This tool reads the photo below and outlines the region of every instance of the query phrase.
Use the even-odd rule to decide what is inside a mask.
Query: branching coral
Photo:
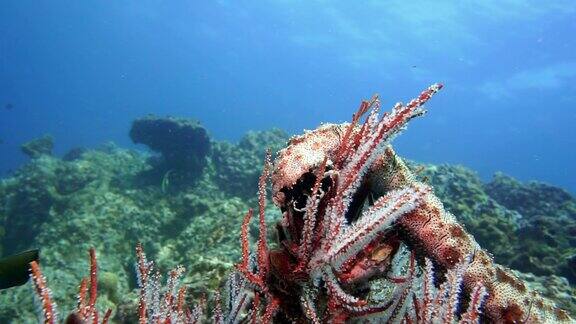
[[[426,317],[417,316],[422,305],[435,305],[435,314],[444,314],[444,321],[483,319],[498,322],[554,322],[571,321],[566,313],[552,306],[530,290],[506,269],[494,264],[491,258],[442,206],[429,187],[416,181],[404,164],[387,145],[409,120],[424,113],[420,106],[442,87],[435,84],[407,105],[398,104],[391,113],[378,117],[379,102],[377,98],[363,103],[350,124],[326,125],[291,140],[288,147],[279,153],[272,177],[274,202],[281,208],[284,216],[278,226],[280,249],[272,250],[266,258],[262,234],[258,244],[257,267],[248,270],[245,252],[241,271],[266,303],[264,314],[278,308],[275,320],[299,321],[305,319],[313,322],[328,321],[336,322],[360,318],[377,321],[409,320],[413,317],[427,323]],[[417,303],[429,293],[417,289],[423,281],[435,283],[438,303]],[[392,288],[388,298],[376,300],[372,286],[379,280],[388,282]],[[400,277],[392,270],[401,260],[394,257],[404,248],[410,251],[411,257],[405,263],[407,269]],[[426,259],[430,259],[436,269],[434,275],[415,270],[416,266],[423,267]],[[359,126],[360,117],[367,113],[366,121]],[[472,313],[462,313],[467,305]],[[266,231],[261,221],[261,233]],[[451,289],[444,289],[447,282]]]
[[[81,281],[79,291],[77,308],[66,317],[65,323],[86,323],[90,322],[96,324],[100,323],[104,324],[108,323],[113,310],[109,309],[101,317],[96,307],[98,282],[97,281],[97,263],[95,250],[90,248],[90,274],[89,279],[85,278]],[[58,314],[56,305],[52,299],[52,293],[43,274],[38,263],[34,260],[31,264],[31,277],[40,306],[42,322],[46,324],[54,324],[58,323]],[[101,322],[98,318],[102,318]]]

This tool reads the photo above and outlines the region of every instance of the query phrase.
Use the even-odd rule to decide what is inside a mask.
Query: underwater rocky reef
[[[46,276],[59,284],[52,287],[54,296],[61,309],[73,309],[77,287],[87,268],[86,251],[93,246],[98,252],[100,275],[100,287],[99,306],[113,308],[122,318],[122,309],[130,309],[126,313],[133,313],[134,290],[136,285],[134,267],[134,248],[137,242],[142,242],[148,254],[154,257],[160,269],[168,269],[180,264],[186,264],[188,271],[185,279],[192,291],[198,293],[215,290],[226,273],[240,257],[238,242],[242,217],[247,209],[255,203],[262,158],[267,147],[278,147],[285,144],[289,135],[279,130],[262,132],[248,132],[237,145],[211,140],[212,147],[206,159],[203,171],[187,185],[149,173],[158,166],[150,153],[123,149],[109,143],[95,149],[74,149],[74,158],[63,159],[47,154],[39,154],[18,170],[0,182],[0,257],[31,248],[39,248],[41,265]],[[0,291],[0,322],[23,323],[37,318],[37,310],[28,286]],[[271,208],[271,218],[279,213]]]
[[[150,115],[133,121],[129,134],[133,142],[137,144],[144,144],[154,151],[161,154],[150,157],[149,164],[153,166],[152,169],[146,171],[142,178],[148,178],[152,181],[170,181],[175,184],[180,183],[184,185],[197,179],[206,165],[206,157],[210,149],[211,143],[207,132],[197,121],[183,118],[165,117],[158,117]]]
[[[176,177],[181,165],[177,161],[167,167],[166,149],[151,147],[164,155],[163,159],[148,153],[123,149],[109,143],[97,149],[74,150],[65,159],[53,156],[45,149],[36,149],[29,162],[0,183],[0,257],[31,248],[40,248],[42,271],[51,284],[54,299],[64,313],[75,308],[78,285],[88,268],[87,251],[93,247],[98,254],[99,280],[98,309],[113,309],[112,322],[131,323],[136,321],[138,302],[134,247],[139,243],[163,273],[181,264],[186,266],[183,281],[189,288],[190,295],[199,298],[204,292],[212,296],[226,275],[242,257],[240,239],[244,215],[249,208],[258,208],[258,189],[266,148],[276,152],[287,145],[288,135],[280,130],[248,133],[236,144],[214,140],[195,122],[178,119],[177,123],[187,135],[197,134],[201,149],[190,148],[188,157],[177,158],[197,163],[202,171],[186,173],[186,181]],[[572,315],[576,315],[576,198],[560,188],[537,182],[523,183],[500,173],[485,184],[473,171],[461,166],[423,164],[407,161],[407,167],[417,180],[434,187],[434,193],[482,247],[492,254],[496,262],[515,270],[518,277]],[[38,317],[29,286],[0,290],[0,322],[25,323]],[[282,216],[280,210],[268,202],[264,220],[271,229]],[[259,225],[254,223],[244,226],[247,235],[257,238]],[[165,125],[163,121],[146,119],[148,123]],[[269,243],[283,238],[269,237]],[[267,231],[271,237],[276,231]]]

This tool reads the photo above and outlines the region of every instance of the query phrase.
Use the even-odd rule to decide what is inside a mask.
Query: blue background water
[[[235,140],[248,130],[280,127],[294,134],[315,127],[322,121],[347,121],[361,99],[379,91],[384,107],[390,107],[398,100],[407,101],[432,82],[442,81],[447,87],[429,103],[430,115],[411,124],[410,129],[395,142],[400,154],[420,161],[460,163],[479,171],[486,179],[498,169],[524,180],[539,179],[576,191],[576,150],[576,2],[569,0],[535,1],[505,0],[465,1],[154,1],[51,1],[3,0],[0,12],[0,167],[2,174],[26,161],[19,151],[19,144],[45,133],[53,134],[59,155],[75,146],[94,146],[112,140],[123,146],[131,145],[127,135],[132,119],[150,113],[198,118],[217,139]]]

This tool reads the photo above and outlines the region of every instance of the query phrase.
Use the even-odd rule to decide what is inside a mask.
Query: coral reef
[[[83,260],[83,252],[92,246],[101,251],[116,251],[130,253],[133,247],[134,233],[140,231],[134,227],[142,228],[143,235],[153,235],[135,221],[145,224],[165,211],[155,203],[137,206],[151,196],[142,194],[136,198],[131,197],[127,184],[130,179],[148,166],[139,154],[107,146],[99,150],[86,152],[81,159],[69,162],[46,156],[32,161],[16,173],[14,177],[4,180],[0,184],[2,202],[0,206],[0,223],[7,229],[1,243],[7,253],[33,247],[40,248],[40,261],[46,274],[60,283],[54,290],[54,296],[63,309],[71,309],[75,305],[73,292],[82,275],[84,267],[78,260]],[[19,287],[0,294],[0,322],[18,323],[17,318],[27,323],[36,313],[27,287]],[[129,291],[130,273],[124,269],[123,260],[112,254],[101,259],[105,267],[104,276],[109,277],[113,274],[118,277],[119,291]],[[112,307],[118,294],[107,290],[110,294],[98,299],[101,304]],[[89,179],[80,183],[78,179]]]
[[[480,245],[492,254],[496,262],[521,271],[543,276],[557,275],[565,277],[574,285],[575,283],[573,258],[576,253],[576,221],[575,212],[576,200],[565,190],[541,183],[531,182],[524,184],[499,172],[490,183],[483,184],[474,172],[461,166],[439,165],[423,165],[410,162],[409,167],[416,173],[418,178],[431,184],[435,189],[436,194],[444,204],[473,235]]]
[[[83,150],[63,160],[47,155],[34,159],[9,178],[0,181],[0,255],[40,246],[42,271],[52,284],[53,299],[63,314],[76,310],[76,285],[86,273],[85,251],[92,247],[99,251],[99,296],[94,307],[100,310],[112,309],[112,322],[131,323],[138,321],[138,295],[132,250],[138,241],[157,262],[155,267],[161,271],[186,264],[181,280],[188,286],[187,299],[213,293],[239,258],[245,256],[223,290],[221,305],[200,300],[197,305],[215,307],[221,320],[255,316],[284,318],[287,311],[295,317],[313,318],[315,313],[300,311],[300,305],[316,305],[316,317],[326,316],[323,311],[352,305],[354,310],[334,312],[334,317],[372,319],[376,316],[403,318],[417,322],[427,319],[461,318],[469,308],[473,316],[487,309],[470,307],[480,305],[485,287],[490,307],[491,292],[509,289],[484,277],[477,286],[467,273],[479,268],[473,259],[463,258],[452,267],[446,265],[447,259],[430,251],[421,241],[426,235],[402,223],[414,212],[389,213],[393,203],[382,205],[382,217],[392,215],[397,220],[365,249],[340,266],[342,271],[333,271],[335,282],[324,267],[317,273],[291,271],[304,260],[300,253],[311,255],[323,244],[301,245],[310,235],[303,232],[306,211],[309,197],[316,205],[317,227],[329,204],[327,199],[335,195],[338,181],[345,181],[346,166],[354,162],[353,154],[363,150],[357,129],[350,134],[344,162],[337,169],[331,145],[322,145],[320,150],[312,148],[314,161],[301,159],[291,167],[303,166],[284,178],[278,177],[281,161],[286,158],[286,149],[276,160],[273,183],[275,201],[284,211],[265,203],[260,177],[265,146],[276,148],[285,147],[286,135],[278,130],[248,133],[238,144],[213,141],[201,174],[178,190],[162,188],[159,182],[145,187],[140,181],[142,174],[159,167],[145,155],[108,145],[96,150]],[[574,248],[570,228],[574,198],[553,187],[520,183],[511,179],[483,184],[473,172],[462,167],[406,164],[388,150],[387,159],[376,161],[380,168],[368,169],[350,199],[350,207],[344,218],[359,226],[370,218],[362,216],[380,199],[399,197],[400,208],[442,208],[428,191],[426,183],[432,185],[439,199],[495,258],[497,262],[511,266],[515,256],[530,263],[513,263],[519,270],[531,271],[532,263],[546,266],[546,276],[524,275],[492,265],[500,278],[516,284],[516,276],[526,281],[526,291],[536,290],[574,313],[574,290],[561,275],[568,277],[561,265],[569,261]],[[35,314],[29,287],[20,287],[0,292],[0,322],[29,323]],[[336,147],[346,136],[347,125],[325,125],[318,130],[290,139],[290,148],[306,147],[307,139],[320,134]],[[284,296],[288,288],[306,292],[304,300],[288,299],[266,312],[268,294],[249,280],[266,277],[266,284],[275,296]],[[251,205],[257,205],[259,221],[253,224],[241,217]],[[267,245],[259,244],[255,255],[247,258],[249,241],[254,235]],[[528,239],[523,233],[531,227],[548,234]],[[552,256],[563,262],[540,262],[530,254]],[[321,264],[338,266],[341,251]],[[258,251],[268,251],[270,263],[262,267],[267,262],[258,258]],[[271,228],[281,218],[278,229],[259,232],[258,228]],[[459,293],[454,292],[463,280],[466,287]],[[260,181],[260,200],[253,198]],[[455,312],[453,300],[464,301]],[[292,223],[287,222],[287,210],[292,210]],[[439,218],[454,221],[445,211]],[[539,316],[535,305],[529,316]],[[475,256],[483,261],[486,254],[478,252]],[[355,252],[362,243],[350,243]],[[237,244],[239,235],[244,238],[242,247]],[[367,185],[374,176],[382,180]],[[191,312],[198,312],[202,307],[190,307]],[[509,191],[518,198],[505,198]],[[262,268],[267,268],[266,276],[259,273]],[[342,233],[332,238],[345,239]],[[549,222],[538,221],[544,215]],[[324,172],[320,171],[327,155]],[[314,234],[317,242],[325,241]],[[366,206],[360,208],[363,196]],[[434,307],[442,312],[429,312]],[[386,310],[374,306],[389,306]],[[365,187],[371,188],[367,197]]]
[[[34,139],[28,142],[21,145],[21,150],[24,154],[33,159],[37,158],[43,155],[51,155],[54,145],[52,136],[48,135],[44,135],[44,136]]]
[[[497,263],[509,266],[509,262],[516,252],[511,247],[518,245],[517,235],[513,234],[519,229],[518,221],[523,217],[516,212],[509,210],[494,200],[485,192],[483,183],[474,172],[461,166],[439,165],[423,165],[411,162],[407,164],[419,180],[428,183],[434,187],[434,192],[441,201],[446,209],[456,216],[459,221],[467,228],[481,246],[492,254]]]
[[[541,183],[535,182],[523,184],[508,176],[498,173],[491,182],[484,186],[487,194],[506,208],[518,212],[521,216],[520,229],[516,232],[519,242],[510,261],[510,265],[514,268],[539,275],[550,275],[555,274],[566,277],[572,284],[576,284],[576,200],[565,190]]]
[[[265,154],[266,149],[276,152],[283,148],[288,139],[288,135],[283,131],[279,129],[273,129],[265,132],[258,132],[250,131],[242,138],[238,144],[233,144],[226,142],[216,142],[213,146],[213,152],[211,156],[215,170],[215,177],[216,183],[228,193],[246,199],[253,199],[261,171],[262,173],[261,162],[262,158]]]
[[[313,321],[326,319],[339,320],[375,313],[382,320],[410,318],[410,309],[415,308],[418,315],[418,302],[405,306],[407,296],[418,293],[412,286],[414,274],[411,258],[410,270],[402,280],[388,279],[396,284],[389,300],[375,302],[363,297],[366,293],[366,282],[375,275],[380,278],[395,278],[386,261],[395,256],[399,244],[406,244],[414,257],[432,259],[439,275],[434,281],[442,281],[442,272],[448,279],[455,271],[462,282],[465,295],[459,302],[471,301],[471,311],[476,301],[481,300],[481,290],[486,289],[487,295],[482,316],[489,320],[499,322],[523,322],[529,320],[539,322],[570,321],[569,316],[531,291],[508,270],[495,264],[489,256],[443,207],[439,200],[428,189],[417,182],[402,161],[389,148],[383,156],[379,154],[388,141],[409,119],[422,113],[417,108],[438,89],[433,86],[405,106],[397,105],[391,113],[378,120],[375,113],[378,108],[374,101],[362,106],[354,117],[352,125],[325,125],[314,131],[292,139],[289,146],[280,155],[273,178],[274,202],[284,210],[284,217],[279,227],[284,235],[280,235],[284,249],[271,252],[270,262],[283,289],[298,287],[296,293],[292,290],[282,298],[269,293],[260,269],[270,269],[258,246],[258,271],[251,272],[241,267],[247,278],[267,300],[267,308],[274,308],[277,300],[283,302],[279,306],[285,316],[305,317]],[[362,127],[354,127],[358,116],[375,106]],[[301,299],[292,302],[301,306],[302,313],[298,314],[285,300],[294,295]],[[324,303],[328,305],[319,314],[318,307]],[[318,282],[324,282],[325,288],[319,291]],[[469,266],[463,267],[466,260],[470,260]],[[449,309],[446,314],[457,316]],[[463,319],[473,315],[462,314]]]
[[[573,318],[576,314],[576,288],[570,285],[566,278],[554,275],[548,276],[536,276],[530,273],[525,273],[517,271],[513,271],[515,275],[516,275],[521,279],[532,289],[539,292],[544,296],[555,301],[558,306],[570,312],[570,313]]]
[[[485,189],[488,195],[502,205],[511,210],[517,211],[527,219],[543,215],[553,215],[558,218],[563,218],[576,219],[576,202],[570,194],[565,190],[535,181],[523,184],[513,178],[502,173],[496,173],[492,181],[485,185]]]
[[[131,255],[136,242],[143,241],[148,252],[155,256],[161,269],[169,268],[184,262],[190,271],[184,276],[192,291],[198,294],[215,289],[239,257],[238,239],[242,217],[249,203],[227,193],[214,179],[215,166],[208,166],[194,184],[169,196],[158,186],[140,186],[141,173],[152,168],[145,154],[125,150],[109,144],[95,150],[88,150],[72,161],[64,161],[55,157],[45,156],[32,160],[11,177],[0,181],[0,255],[7,254],[35,247],[41,248],[41,262],[44,274],[60,284],[52,287],[55,300],[63,311],[75,308],[73,293],[84,272],[83,251],[92,247],[101,252],[100,258],[102,293],[98,301],[102,308],[112,308],[115,314],[121,311],[130,313],[131,293],[135,286]],[[0,293],[0,322],[28,322],[35,317],[35,310],[28,287],[19,287]],[[270,217],[278,216],[278,212],[270,210]]]
[[[86,148],[80,147],[76,147],[71,149],[61,158],[65,161],[72,161],[80,159],[84,153],[88,151]]]
[[[135,120],[132,125],[130,132],[130,137],[134,143],[147,145],[151,149],[161,153],[161,160],[156,162],[155,168],[150,176],[160,177],[164,177],[164,181],[169,181],[167,177],[173,177],[175,181],[185,182],[198,177],[201,173],[206,164],[206,158],[210,150],[210,140],[206,130],[195,120],[181,118],[167,117],[146,116]]]

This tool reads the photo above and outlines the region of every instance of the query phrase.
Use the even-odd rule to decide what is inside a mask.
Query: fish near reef
[[[39,249],[33,249],[5,257],[0,260],[0,290],[22,285],[28,281],[29,277],[30,262],[39,260]]]

